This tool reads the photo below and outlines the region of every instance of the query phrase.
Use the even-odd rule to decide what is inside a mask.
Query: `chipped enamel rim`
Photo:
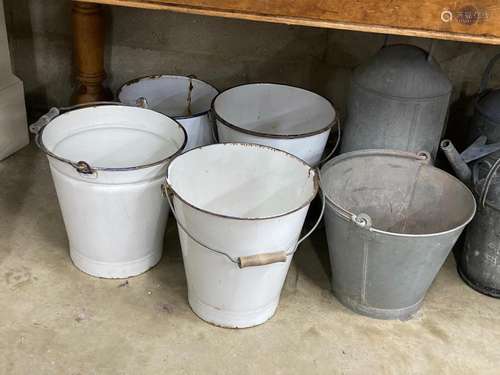
[[[220,143],[202,146],[194,148],[178,156],[171,161],[167,169],[167,173],[165,182],[171,190],[183,203],[196,210],[211,215],[228,219],[253,221],[273,219],[289,215],[300,210],[309,205],[316,196],[319,189],[319,176],[316,168],[313,168],[301,159],[287,152],[274,148],[266,146],[250,143],[224,142],[225,143]],[[275,152],[281,153],[285,156],[296,160],[309,169],[309,174],[314,173],[313,182],[314,187],[313,192],[310,197],[308,197],[304,203],[298,207],[290,210],[286,212],[270,216],[256,217],[245,217],[226,215],[213,212],[197,206],[189,202],[176,191],[171,184],[169,178],[169,172],[176,159],[191,152],[205,148],[211,148],[220,147],[221,145],[235,147],[235,146],[254,147],[262,149],[271,150]]]
[[[220,92],[217,96],[215,96],[212,102],[211,108],[216,120],[220,121],[224,125],[236,131],[256,136],[268,138],[288,139],[299,138],[304,138],[323,133],[330,130],[337,122],[337,113],[331,100],[319,94],[296,86],[277,83],[272,83],[261,82],[257,83],[252,83],[237,85]],[[217,99],[221,96],[236,88],[247,86],[260,86],[258,85],[279,86],[283,86],[303,91],[311,95],[314,95],[322,98],[328,102],[333,112],[333,121],[320,129],[305,133],[291,134],[275,134],[246,129],[227,121],[218,114],[215,108]]]

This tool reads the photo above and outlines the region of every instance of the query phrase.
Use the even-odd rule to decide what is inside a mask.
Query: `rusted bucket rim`
[[[212,101],[211,108],[215,118],[226,126],[240,132],[256,136],[267,138],[289,139],[298,138],[302,138],[320,134],[329,130],[337,123],[337,114],[334,106],[331,100],[321,95],[306,89],[296,86],[278,83],[262,82],[258,82],[256,83],[250,83],[233,86],[219,93]],[[327,101],[330,105],[334,114],[334,120],[322,128],[311,132],[295,134],[283,134],[285,135],[261,132],[253,130],[246,129],[227,121],[218,114],[215,108],[215,102],[220,96],[236,88],[247,86],[256,86],[259,85],[263,85],[282,86],[297,89],[322,98]]]
[[[246,221],[255,221],[268,220],[286,216],[295,212],[296,212],[309,205],[316,196],[320,187],[318,169],[312,167],[301,159],[285,151],[267,146],[250,143],[226,142],[219,143],[201,146],[192,149],[180,155],[171,161],[167,169],[166,184],[175,196],[188,206],[196,210],[210,215],[227,219],[230,219]],[[302,205],[286,212],[275,215],[259,217],[244,217],[227,215],[215,213],[197,206],[189,202],[180,195],[171,185],[168,174],[171,167],[176,158],[203,148],[209,148],[218,147],[222,145],[233,146],[245,146],[271,150],[275,152],[281,153],[286,156],[296,160],[309,169],[309,174],[314,173],[313,181],[314,187],[313,192]]]
[[[184,76],[185,75],[165,74],[158,74],[154,75],[149,75],[136,78],[126,82],[120,86],[117,92],[116,97],[118,101],[122,91],[125,87],[133,85],[138,82],[142,80],[152,79],[171,78],[179,78],[190,79],[193,81],[199,82],[203,84],[208,86],[216,91],[218,96],[221,92],[215,87],[207,82],[194,77]],[[188,119],[199,117],[206,115],[211,111],[211,107],[206,110],[190,115],[182,116],[184,115],[174,116],[167,116],[175,120],[179,120]]]
[[[326,169],[344,160],[358,157],[373,156],[397,156],[426,163],[428,159],[423,157],[420,153],[414,153],[402,151],[385,149],[366,149],[368,150],[353,151],[341,154],[327,162],[320,170]],[[398,237],[413,238],[428,237],[444,235],[453,232],[466,226],[474,217],[477,209],[477,205],[474,196],[468,187],[458,179],[442,170],[431,165],[428,165],[436,170],[436,172],[446,176],[454,180],[472,195],[473,209],[471,215],[461,225],[444,231],[425,234],[410,234],[390,232],[378,229],[372,226],[369,230],[373,232],[385,235]],[[324,188],[320,173],[319,175],[320,187],[324,194],[326,203],[337,213],[342,217],[344,217],[341,212],[346,213],[351,217],[355,217],[357,215],[341,206],[340,204],[335,202],[333,198],[329,196],[327,192]]]

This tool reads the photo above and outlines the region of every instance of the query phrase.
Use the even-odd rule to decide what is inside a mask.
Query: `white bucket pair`
[[[310,203],[318,191],[318,176],[316,171],[302,160],[282,151],[254,144],[227,143],[210,145],[192,150],[177,157],[169,164],[166,185],[166,195],[171,205],[170,193],[173,197],[174,213],[177,220],[188,286],[188,300],[193,311],[204,320],[219,326],[237,328],[251,327],[262,323],[272,317],[277,308],[282,287],[293,255],[299,243],[315,229],[322,215],[314,227],[299,241],[300,234]]]
[[[165,175],[168,162],[175,156],[181,153],[186,142],[186,133],[178,123],[162,114],[146,109],[116,105],[105,105],[74,110],[60,115],[58,109],[53,109],[30,127],[31,132],[37,133],[37,142],[42,151],[47,153],[51,171],[69,240],[71,259],[80,270],[94,276],[109,278],[123,278],[143,273],[159,261],[162,254],[164,233],[168,214],[168,206],[160,193],[161,183]]]
[[[118,90],[117,97],[120,102],[127,105],[138,106],[155,110],[168,116],[179,122],[185,128],[187,135],[187,140],[185,151],[201,146],[210,144],[214,142],[213,131],[209,113],[212,101],[218,93],[217,89],[205,82],[192,77],[169,75],[160,75],[136,79],[126,83]]]
[[[300,158],[313,166],[320,164],[325,147],[332,128],[338,122],[333,105],[325,98],[312,92],[299,88],[280,84],[258,83],[238,86],[227,90],[218,95],[213,101],[212,108],[216,121],[218,137],[221,142],[232,142],[253,143],[276,148],[287,152]],[[325,159],[329,158],[335,151],[338,145],[340,137],[340,126],[337,141],[334,148]]]

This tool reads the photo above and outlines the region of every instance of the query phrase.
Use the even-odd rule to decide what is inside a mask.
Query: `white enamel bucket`
[[[212,127],[209,114],[212,101],[219,91],[206,82],[190,77],[171,75],[157,75],[136,79],[126,83],[118,90],[117,97],[120,102],[129,105],[137,105],[160,112],[176,120],[185,128],[188,138],[185,151],[200,146],[214,143]]]
[[[336,112],[330,101],[319,95],[303,89],[286,85],[265,83],[256,83],[233,87],[219,94],[212,103],[212,108],[216,121],[218,137],[221,142],[235,142],[252,143],[269,146],[285,151],[302,159],[312,166],[316,166],[320,163],[331,129],[336,121]]]
[[[54,183],[68,236],[71,258],[76,267],[90,275],[107,278],[124,278],[145,272],[161,259],[164,233],[168,214],[168,206],[159,192],[170,159],[181,152],[186,141],[185,131],[178,123],[164,115],[147,109],[117,105],[103,105],[74,110],[61,114],[54,108],[29,129],[37,134],[37,142],[42,151],[47,154]]]
[[[318,191],[318,179],[317,172],[301,160],[285,152],[254,144],[225,143],[196,148],[179,156],[169,164],[165,188],[169,203],[172,195],[179,232],[188,286],[188,300],[193,311],[204,320],[219,326],[235,328],[251,327],[262,323],[271,318],[276,311],[282,288],[293,254],[299,243],[313,231],[319,222],[299,241],[300,234],[310,203]]]

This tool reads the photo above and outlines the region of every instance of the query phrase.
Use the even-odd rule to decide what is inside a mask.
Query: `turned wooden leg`
[[[74,48],[74,60],[76,76],[78,85],[72,101],[75,103],[83,103],[109,99],[107,93],[104,89],[102,83],[106,76],[104,69],[104,41],[105,23],[103,15],[103,9],[101,5],[96,4],[73,1],[72,8]]]

